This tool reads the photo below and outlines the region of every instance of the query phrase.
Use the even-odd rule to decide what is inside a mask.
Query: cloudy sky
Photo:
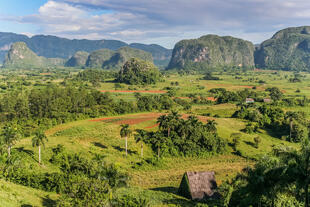
[[[178,41],[182,39],[196,38],[206,34],[231,35],[259,43],[264,40],[271,37],[273,33],[286,27],[295,26],[310,25],[310,0],[304,0],[50,0],[0,0],[0,31],[26,34],[30,36],[36,34],[47,34],[70,38],[102,39],[116,39],[128,42],[155,43],[171,48]]]

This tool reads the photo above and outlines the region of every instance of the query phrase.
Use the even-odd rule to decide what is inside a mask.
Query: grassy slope
[[[27,206],[52,206],[57,198],[57,195],[53,193],[49,193],[42,191],[30,188],[4,181],[5,180],[0,180],[0,206],[6,207]]]

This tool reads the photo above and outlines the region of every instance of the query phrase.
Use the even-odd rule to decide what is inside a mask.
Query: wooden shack
[[[218,196],[216,192],[217,184],[215,178],[215,173],[213,172],[186,172],[183,176],[180,186],[178,191],[179,195],[183,196],[189,199],[196,200],[201,200],[207,198],[214,198]]]
[[[254,103],[255,102],[253,98],[246,98],[245,104],[246,103]]]

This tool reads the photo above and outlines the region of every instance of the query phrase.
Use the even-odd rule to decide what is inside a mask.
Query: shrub
[[[254,137],[254,143],[256,148],[258,148],[260,143],[261,143],[261,138],[259,136],[255,136],[257,137]]]

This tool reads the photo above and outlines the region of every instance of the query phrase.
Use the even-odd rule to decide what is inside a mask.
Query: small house
[[[246,98],[246,101],[244,102],[249,103],[254,103],[255,102],[253,98]]]
[[[268,98],[264,98],[263,102],[264,100],[264,103],[271,103],[272,100]]]
[[[216,192],[217,184],[215,178],[215,173],[213,172],[186,172],[183,176],[178,192],[178,194],[192,200],[201,200],[207,198],[215,198],[219,195]]]

